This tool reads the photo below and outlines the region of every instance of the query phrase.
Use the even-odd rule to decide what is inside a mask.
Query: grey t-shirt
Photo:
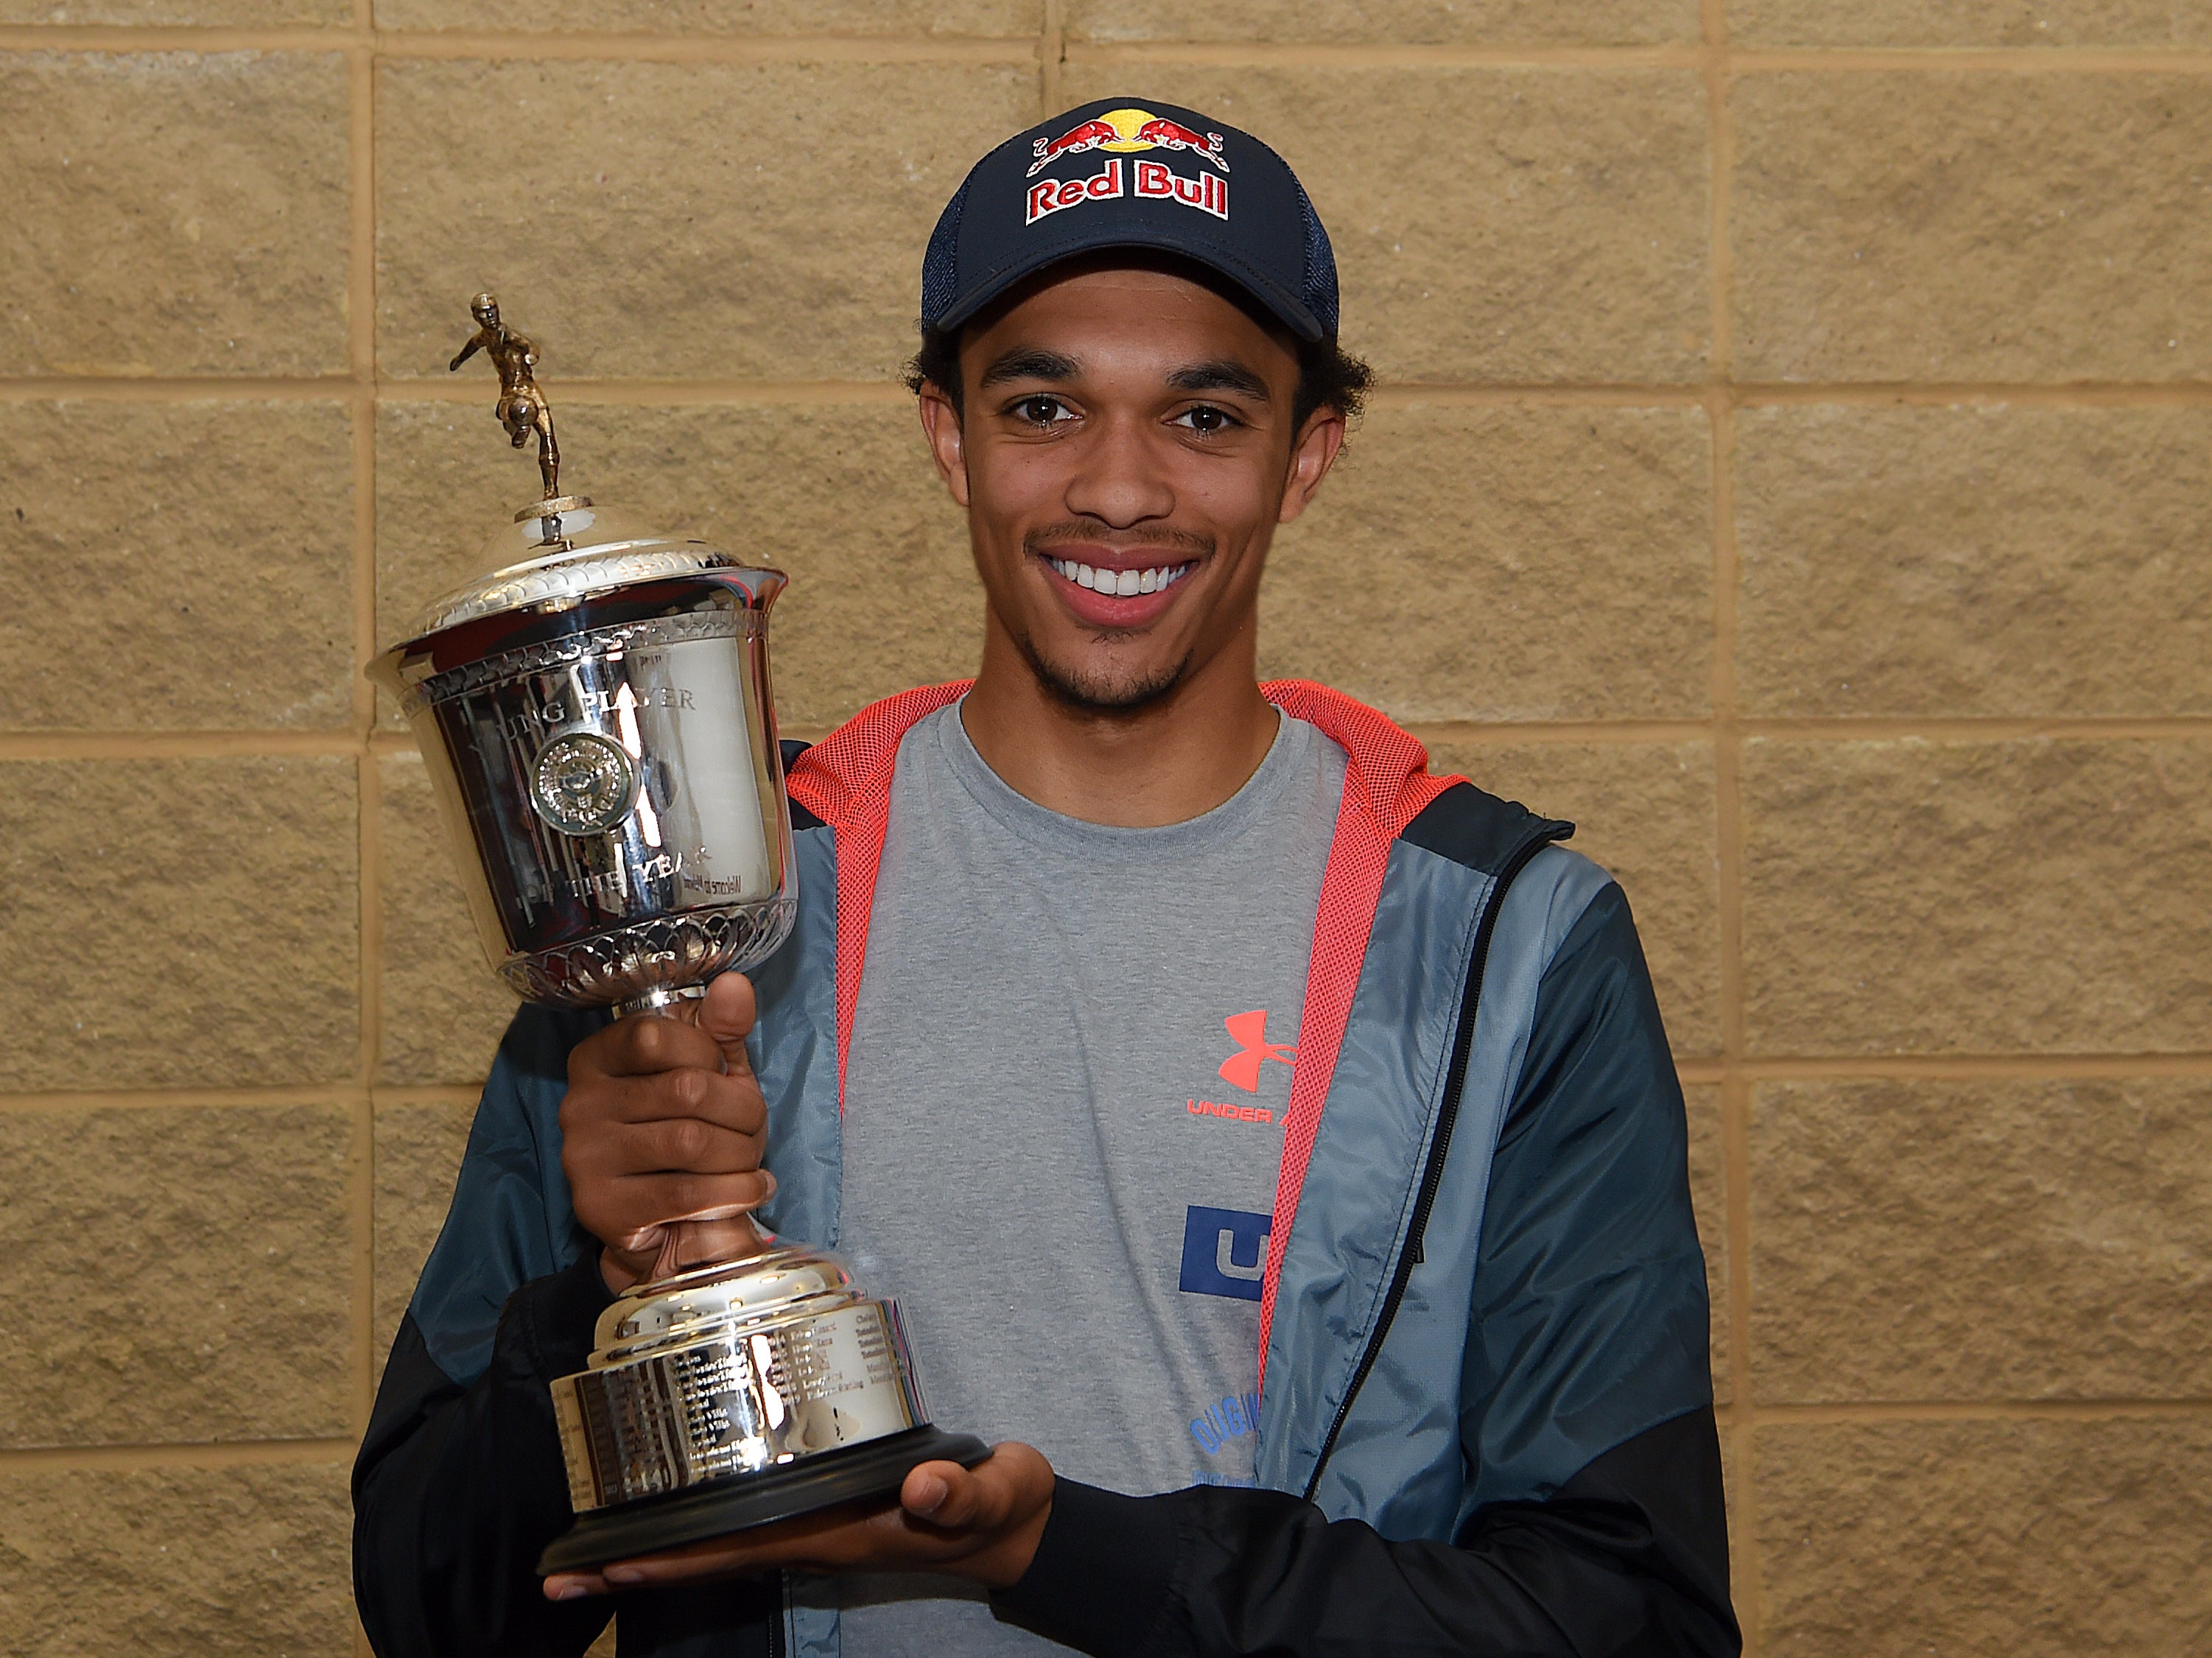
[[[1206,1482],[1250,1484],[1260,1285],[1319,893],[1344,780],[1344,754],[1314,726],[1286,717],[1265,760],[1234,798],[1197,819],[1155,829],[1097,826],[1046,811],[1018,794],[987,767],[967,737],[956,705],[924,718],[902,741],[847,1070],[841,1243],[871,1291],[898,1297],[932,1415],[945,1426],[1036,1444],[1066,1477],[1140,1495]],[[969,1658],[1068,1650],[994,1618],[981,1590],[930,1576],[849,1576],[813,1588],[842,1606],[846,1658]]]

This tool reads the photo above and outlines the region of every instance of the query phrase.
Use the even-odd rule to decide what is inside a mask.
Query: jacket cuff
[[[586,1369],[593,1345],[597,1318],[614,1300],[601,1275],[596,1248],[580,1260],[557,1272],[526,1283],[511,1294],[507,1311],[516,1319],[531,1368],[545,1383]]]
[[[1144,1648],[1167,1613],[1176,1560],[1178,1521],[1174,1494],[1146,1498],[1126,1496],[1062,1478],[1055,1481],[1050,1515],[1030,1569],[1018,1582],[992,1597],[1000,1606],[1057,1639],[1100,1658],[1117,1658]]]

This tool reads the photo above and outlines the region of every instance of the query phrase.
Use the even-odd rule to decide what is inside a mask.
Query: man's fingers
[[[991,1508],[1004,1509],[1004,1502],[992,1503],[992,1494],[975,1473],[955,1462],[938,1461],[921,1464],[908,1473],[900,1490],[901,1507],[905,1513],[938,1527],[957,1530],[992,1523]]]
[[[732,1075],[750,1075],[750,1060],[744,1044],[757,1019],[757,998],[750,980],[743,974],[727,971],[710,982],[697,1010],[696,1026],[716,1043],[726,1068]]]
[[[645,1016],[622,1019],[579,1047],[578,1056],[583,1062],[609,1076],[646,1076],[684,1066],[719,1073],[725,1058],[720,1042],[687,1017]],[[575,1080],[576,1061],[571,1061],[572,1081]],[[687,1007],[683,1013],[692,1016],[694,1011]]]
[[[746,1074],[726,1075],[714,1069],[685,1067],[648,1075],[607,1076],[598,1078],[586,1094],[572,1090],[570,1096],[602,1121],[641,1125],[677,1119],[697,1119],[742,1134],[757,1134],[766,1124],[765,1103],[758,1086]]]
[[[665,1173],[684,1173],[710,1175],[751,1172],[761,1162],[762,1139],[757,1132],[741,1132],[702,1117],[679,1116],[611,1127],[601,1157],[625,1177]]]

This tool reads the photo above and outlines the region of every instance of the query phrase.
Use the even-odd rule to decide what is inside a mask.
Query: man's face
[[[1040,282],[969,327],[960,343],[965,418],[926,388],[921,411],[941,472],[969,514],[973,547],[995,629],[1003,630],[1045,684],[1065,701],[1102,712],[1135,708],[1158,699],[1236,643],[1249,656],[1259,578],[1273,527],[1303,511],[1340,445],[1344,423],[1335,410],[1317,411],[1297,431],[1290,425],[1299,371],[1291,343],[1208,287],[1164,269],[1080,268]]]

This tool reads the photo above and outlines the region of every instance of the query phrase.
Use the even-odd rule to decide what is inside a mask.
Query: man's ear
[[[965,508],[969,505],[969,491],[961,419],[944,390],[933,381],[924,381],[919,395],[919,412],[937,469],[956,503]]]
[[[1278,513],[1278,523],[1288,524],[1300,515],[1313,498],[1336,459],[1346,436],[1346,422],[1342,410],[1325,405],[1310,414],[1294,441],[1290,458],[1282,501]]]

